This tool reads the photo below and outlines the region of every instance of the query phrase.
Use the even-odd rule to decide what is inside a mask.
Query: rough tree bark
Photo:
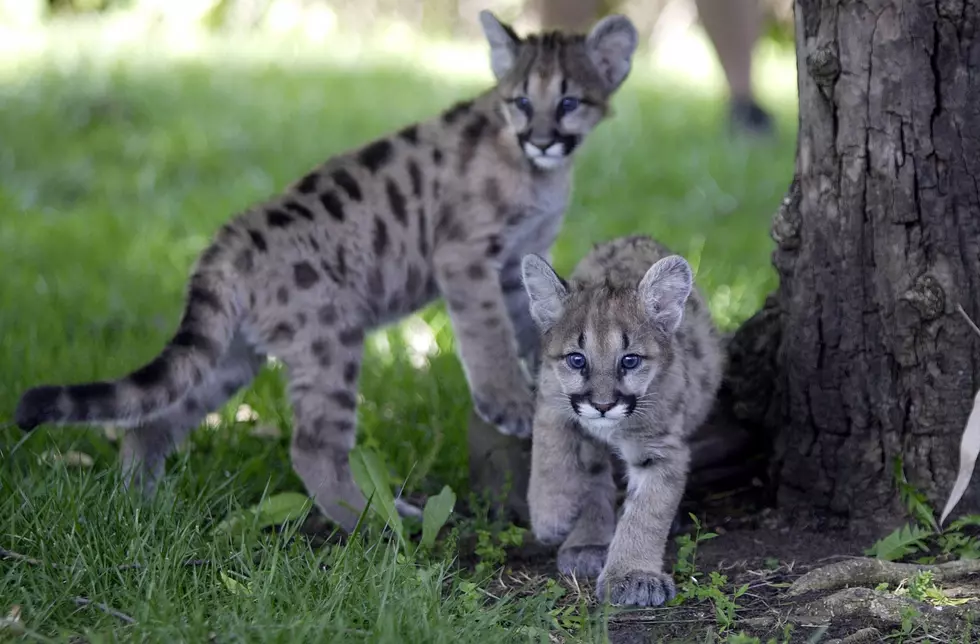
[[[742,422],[769,428],[776,438],[771,470],[780,507],[812,509],[856,523],[886,523],[900,512],[891,475],[895,457],[902,456],[907,477],[940,506],[952,485],[958,464],[958,441],[976,393],[980,343],[955,310],[958,303],[976,320],[980,315],[980,39],[977,33],[980,5],[976,0],[796,0],[795,13],[799,101],[799,132],[795,179],[773,222],[774,262],[781,284],[762,310],[734,336],[729,384],[723,400]],[[958,510],[978,507],[978,486],[973,486]]]

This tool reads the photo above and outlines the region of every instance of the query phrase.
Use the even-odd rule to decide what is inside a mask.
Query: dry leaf
[[[70,467],[90,468],[94,465],[94,461],[92,457],[84,452],[70,451],[64,453],[54,450],[47,450],[40,455],[41,460],[49,464],[62,463]]]
[[[108,425],[103,427],[103,432],[107,440],[112,443],[116,443],[121,437],[126,430],[124,428]]]
[[[243,583],[238,581],[227,574],[223,571],[219,571],[220,577],[226,588],[233,594],[250,596],[252,593],[251,584],[248,582]]]
[[[24,634],[25,630],[24,625],[21,619],[21,607],[18,605],[13,605],[6,616],[0,619],[0,633],[7,633],[15,636]]]
[[[955,483],[939,520],[941,525],[962,497],[966,490],[972,477],[980,449],[980,391],[975,395],[973,407],[961,438],[959,469]]]

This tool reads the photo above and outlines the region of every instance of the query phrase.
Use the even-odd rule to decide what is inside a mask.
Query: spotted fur
[[[614,604],[657,605],[673,597],[675,586],[661,565],[669,530],[685,487],[689,461],[688,436],[706,419],[721,380],[723,361],[719,339],[704,301],[694,286],[688,262],[647,237],[627,237],[600,244],[580,262],[567,283],[542,258],[531,254],[523,260],[523,279],[531,300],[531,312],[543,337],[537,411],[533,425],[532,460],[528,497],[533,532],[541,542],[559,544],[558,566],[563,573],[598,578],[600,594],[607,593]],[[613,454],[625,462],[628,479],[627,496],[617,525],[615,503],[616,493],[611,460]]]
[[[349,472],[348,455],[355,442],[356,397],[364,334],[444,296],[476,410],[506,434],[529,435],[534,401],[519,358],[536,361],[538,341],[520,279],[520,259],[527,252],[546,253],[557,235],[569,195],[572,153],[608,113],[608,101],[627,76],[638,36],[631,22],[622,16],[605,17],[587,36],[550,32],[521,37],[485,10],[480,16],[497,82],[491,89],[432,118],[333,157],[271,199],[235,217],[219,231],[192,271],[184,313],[176,333],[157,358],[119,381],[31,388],[20,399],[15,421],[26,431],[44,423],[111,423],[130,427],[122,448],[123,468],[149,492],[161,474],[165,457],[203,417],[252,380],[269,353],[278,357],[287,368],[294,418],[291,463],[322,510],[348,531],[353,528],[365,503]]]

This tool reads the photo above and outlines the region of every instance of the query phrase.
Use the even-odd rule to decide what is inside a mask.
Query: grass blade
[[[266,498],[256,505],[232,516],[224,520],[215,527],[215,533],[221,533],[238,534],[254,522],[254,526],[258,529],[284,524],[287,520],[301,517],[311,508],[311,499],[304,494],[293,492],[284,492]]]
[[[388,482],[387,468],[379,455],[372,450],[359,446],[350,452],[350,467],[354,480],[366,498],[374,497],[372,506],[382,519],[386,521],[395,532],[401,545],[405,548],[404,530],[401,518],[397,511],[393,494]]]

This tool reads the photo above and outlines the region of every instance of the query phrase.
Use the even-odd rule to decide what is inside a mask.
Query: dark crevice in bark
[[[937,20],[933,26],[933,40],[929,58],[930,66],[933,77],[933,94],[935,98],[935,103],[932,111],[930,115],[930,135],[933,135],[933,125],[936,119],[942,110],[941,93],[941,75],[939,67],[938,56],[939,44],[941,40],[939,30],[939,21]]]

